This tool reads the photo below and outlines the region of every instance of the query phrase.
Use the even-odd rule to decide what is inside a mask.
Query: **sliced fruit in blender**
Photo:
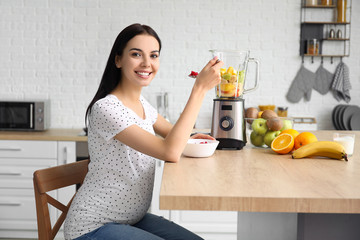
[[[227,68],[222,68],[220,69],[220,73],[221,75],[225,74],[227,70],[225,69]]]
[[[236,75],[236,70],[234,70],[234,68],[230,66],[227,70],[227,74],[228,73],[232,75]]]
[[[222,75],[221,78],[225,79],[226,80],[230,80],[232,75],[230,73],[226,73]]]
[[[220,84],[220,88],[222,92],[229,92],[235,90],[235,85],[231,83],[226,83],[228,84]]]
[[[239,71],[238,74],[239,75],[238,79],[239,83],[244,83],[245,75],[245,70],[241,70],[243,71]]]
[[[221,78],[220,89],[220,94],[219,91],[219,86],[216,87],[216,93],[218,97],[238,97],[242,95],[244,78],[245,77],[244,70],[242,71],[237,71],[231,66],[227,68],[221,68],[220,71]]]

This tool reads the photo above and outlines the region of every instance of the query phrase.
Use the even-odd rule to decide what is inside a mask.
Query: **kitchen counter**
[[[28,140],[51,141],[68,141],[83,142],[87,142],[87,136],[79,135],[81,134],[83,130],[81,129],[47,129],[49,130],[41,131],[0,131],[0,140]]]
[[[335,213],[360,213],[360,131],[355,131],[356,137],[354,155],[350,157],[348,162],[328,159],[292,159],[290,155],[278,155],[268,148],[255,148],[248,144],[241,150],[217,150],[214,155],[208,158],[194,158],[182,157],[178,164],[166,163],[164,169],[160,198],[160,209],[238,211],[261,212],[290,212]],[[333,131],[313,131],[319,140],[331,140]]]

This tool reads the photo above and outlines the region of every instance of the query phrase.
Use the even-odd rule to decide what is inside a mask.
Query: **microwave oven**
[[[0,130],[10,130],[33,131],[42,131],[48,129],[49,123],[49,119],[50,114],[49,111],[49,104],[48,99],[44,101],[0,101]]]

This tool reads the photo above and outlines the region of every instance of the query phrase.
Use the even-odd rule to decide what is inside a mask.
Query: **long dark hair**
[[[116,67],[115,62],[115,56],[122,56],[124,49],[129,41],[134,37],[138,35],[145,34],[151,35],[158,41],[159,45],[159,52],[161,49],[161,41],[159,37],[155,31],[149,26],[136,23],[129,26],[122,30],[117,37],[114,43],[109,57],[98,89],[94,97],[90,103],[86,111],[85,118],[85,123],[87,127],[87,118],[91,111],[92,106],[100,99],[103,98],[113,90],[119,83],[121,79],[121,69]]]

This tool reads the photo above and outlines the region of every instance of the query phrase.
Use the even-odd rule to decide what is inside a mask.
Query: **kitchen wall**
[[[119,32],[128,25],[137,22],[152,26],[159,34],[163,43],[160,71],[150,86],[144,90],[144,95],[155,104],[154,92],[169,91],[170,113],[173,121],[177,118],[185,104],[191,90],[194,80],[187,77],[191,70],[200,70],[210,57],[209,49],[219,48],[232,49],[250,49],[252,57],[258,58],[261,62],[261,76],[259,88],[255,91],[245,95],[246,107],[270,104],[289,107],[289,115],[294,116],[313,116],[318,119],[318,129],[332,129],[331,112],[335,105],[346,103],[335,100],[331,93],[321,95],[313,90],[310,102],[302,100],[296,104],[287,103],[285,95],[301,64],[299,53],[300,25],[300,0],[191,0],[166,1],[162,0],[133,0],[129,1],[119,0],[0,0],[0,99],[51,99],[51,128],[76,128],[84,126],[84,113],[97,88],[113,42]],[[350,92],[352,99],[350,103],[360,105],[360,16],[360,2],[353,0],[352,5],[350,57],[343,60],[349,67],[352,88]],[[212,101],[215,95],[213,90],[206,95],[196,127],[201,128],[209,128],[211,123]],[[320,64],[320,59],[315,59],[313,65],[310,59],[305,59],[305,66],[314,72]],[[333,73],[340,59],[335,59],[332,65],[329,59],[324,59],[324,66]],[[248,84],[254,75],[254,69],[250,68]]]

